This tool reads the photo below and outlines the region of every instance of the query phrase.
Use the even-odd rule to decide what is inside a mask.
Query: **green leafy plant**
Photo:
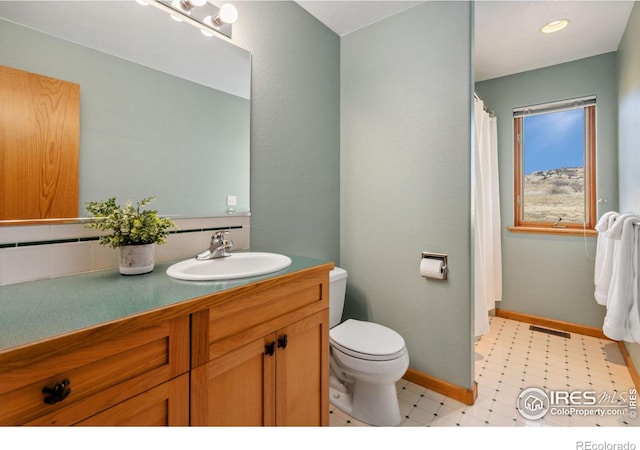
[[[129,199],[123,206],[117,204],[115,196],[105,201],[87,202],[86,209],[96,220],[86,225],[89,228],[113,232],[109,235],[99,236],[100,244],[116,248],[128,245],[139,245],[155,243],[160,244],[165,243],[169,228],[175,227],[174,222],[166,218],[159,217],[156,210],[143,210],[141,209],[153,201],[156,197],[147,197],[138,202],[135,207]]]

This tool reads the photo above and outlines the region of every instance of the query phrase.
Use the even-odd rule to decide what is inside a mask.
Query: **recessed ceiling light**
[[[562,20],[557,20],[550,22],[543,26],[540,30],[541,32],[546,34],[553,33],[559,31],[563,29],[569,24],[569,20],[565,19],[560,19]]]

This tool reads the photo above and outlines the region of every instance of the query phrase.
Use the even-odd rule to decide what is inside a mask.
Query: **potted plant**
[[[120,273],[126,275],[142,274],[153,271],[154,265],[155,244],[165,243],[169,228],[175,227],[174,222],[166,218],[159,217],[156,210],[141,210],[156,198],[148,197],[141,200],[134,206],[129,199],[122,207],[116,203],[116,197],[104,201],[88,202],[85,208],[96,220],[86,225],[89,228],[112,232],[99,237],[99,244],[120,249]]]

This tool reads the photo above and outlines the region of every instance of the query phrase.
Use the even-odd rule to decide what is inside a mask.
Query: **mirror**
[[[112,2],[108,1],[2,1],[0,5],[0,65],[80,84],[80,177],[78,217],[85,215],[85,202],[117,197],[120,202],[156,195],[153,206],[160,214],[175,217],[210,217],[228,215],[227,196],[234,196],[237,202],[233,209],[239,213],[249,213],[249,137],[251,65],[249,52],[237,47],[225,38],[204,36],[193,26],[173,21],[167,13],[151,6],[142,6],[133,1]]]

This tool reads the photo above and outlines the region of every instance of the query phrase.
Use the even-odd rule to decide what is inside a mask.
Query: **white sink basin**
[[[193,258],[176,263],[169,267],[166,272],[168,276],[176,279],[192,281],[202,281],[229,280],[256,276],[271,273],[289,267],[293,261],[288,257],[280,254],[261,252],[247,252],[245,253],[233,253],[225,257],[207,260],[198,260]]]

